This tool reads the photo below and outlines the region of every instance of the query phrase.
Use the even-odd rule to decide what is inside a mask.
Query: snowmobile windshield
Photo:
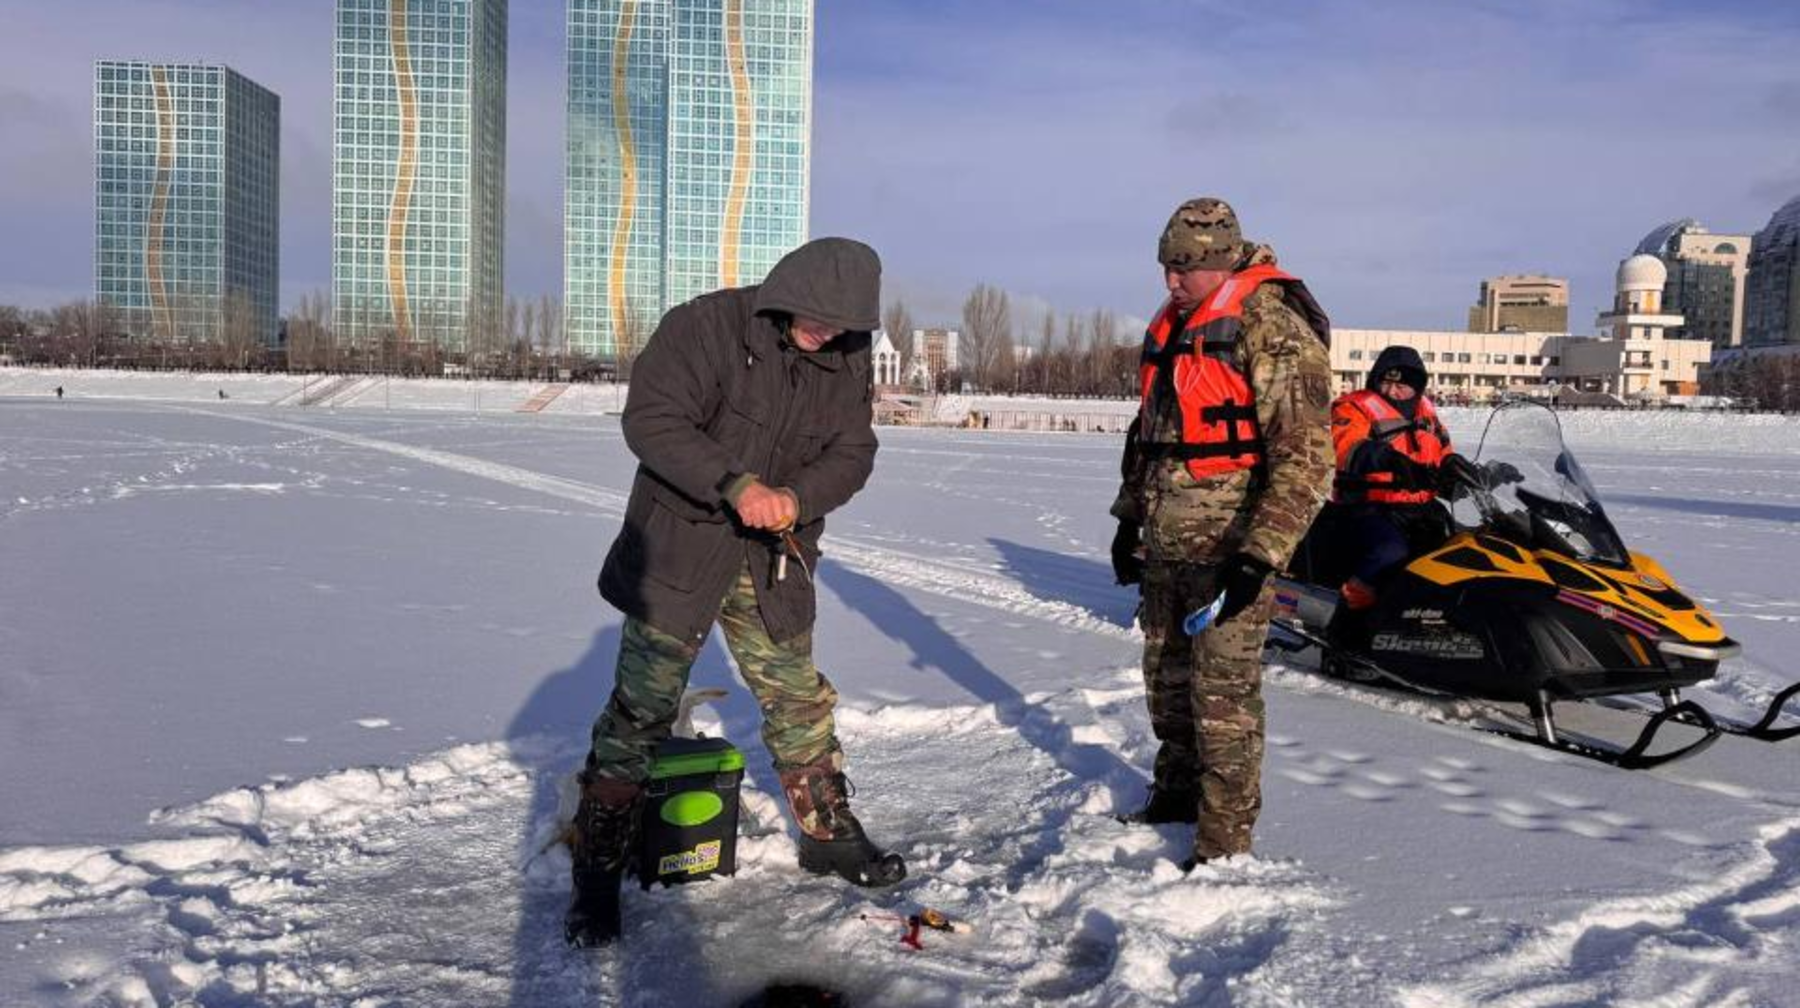
[[[1481,527],[1521,545],[1561,553],[1582,562],[1629,568],[1631,559],[1605,512],[1593,485],[1564,441],[1555,411],[1542,404],[1523,400],[1501,404],[1490,416],[1475,457],[1489,488],[1472,492],[1453,507],[1458,523],[1466,527]]]

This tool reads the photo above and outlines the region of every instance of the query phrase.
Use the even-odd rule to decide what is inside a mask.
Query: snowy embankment
[[[1111,585],[1105,557],[1117,438],[887,430],[872,486],[832,521],[822,579],[818,659],[844,696],[840,724],[864,822],[908,856],[914,874],[896,890],[869,893],[800,874],[756,730],[757,712],[740,686],[701,722],[744,747],[750,763],[739,875],[682,889],[628,894],[626,941],[605,953],[571,954],[559,942],[568,861],[549,840],[590,718],[606,696],[618,620],[590,594],[594,569],[620,518],[632,467],[612,419],[35,400],[0,403],[0,569],[33,573],[0,581],[0,801],[19,814],[0,821],[0,1004],[734,1004],[773,978],[811,979],[847,991],[855,1005],[1213,1004],[1298,1005],[1783,1004],[1800,975],[1800,749],[1728,739],[1691,762],[1633,775],[1469,731],[1462,706],[1326,682],[1297,667],[1270,665],[1266,805],[1255,857],[1178,875],[1186,830],[1126,828],[1110,814],[1137,801],[1155,748],[1143,707],[1129,592]],[[1800,557],[1800,440],[1732,418],[1581,414],[1564,419],[1629,542],[1662,560],[1747,646],[1696,698],[1738,718],[1790,677],[1800,618],[1790,572]],[[923,905],[975,925],[907,949],[894,918]],[[696,666],[694,686],[732,684],[730,663],[714,643]],[[1570,728],[1616,731],[1622,713],[1594,710]],[[1455,415],[1454,432],[1472,448],[1477,414]]]

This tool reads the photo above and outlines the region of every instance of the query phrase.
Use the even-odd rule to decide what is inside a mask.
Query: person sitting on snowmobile
[[[1435,544],[1447,535],[1446,514],[1437,501],[1441,495],[1455,500],[1472,485],[1489,486],[1493,476],[1516,478],[1516,470],[1491,474],[1452,450],[1451,439],[1425,390],[1429,375],[1417,350],[1395,344],[1381,351],[1369,372],[1365,388],[1341,395],[1332,406],[1332,434],[1338,463],[1332,503],[1341,510],[1338,528],[1349,544],[1346,566],[1351,574],[1342,586],[1337,630],[1347,636],[1349,623],[1375,604],[1382,575],[1405,560],[1416,546]]]

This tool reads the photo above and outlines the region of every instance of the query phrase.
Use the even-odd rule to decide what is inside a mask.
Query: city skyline
[[[1571,328],[1590,332],[1618,260],[1658,222],[1693,216],[1722,232],[1755,233],[1800,187],[1800,160],[1787,140],[1800,124],[1800,73],[1790,67],[1800,13],[1767,5],[1729,4],[1699,13],[1671,3],[1524,4],[1451,10],[1397,2],[1350,13],[1302,3],[1275,29],[1224,4],[1190,4],[1173,12],[1210,33],[1204,55],[1173,29],[1163,7],[1121,2],[1100,15],[1060,3],[1031,8],[878,2],[818,11],[812,232],[861,236],[885,255],[889,295],[906,298],[920,321],[953,322],[962,295],[983,279],[1012,292],[1023,319],[1043,304],[1065,312],[1100,305],[1142,318],[1160,293],[1150,246],[1168,207],[1187,195],[1214,191],[1236,202],[1251,236],[1271,241],[1343,325],[1453,326],[1480,276],[1536,271],[1572,279]],[[283,97],[283,305],[329,285],[330,12],[211,1],[133,5],[94,0],[75,13],[20,4],[0,90],[0,122],[14,139],[0,162],[14,182],[0,215],[34,242],[0,254],[0,299],[40,305],[91,291],[92,178],[82,93],[92,60],[190,58],[230,65]],[[561,293],[565,8],[541,5],[514,9],[507,289],[522,297]],[[1624,157],[1646,133],[1659,139],[1654,159]],[[1213,123],[1232,156],[1208,159]]]

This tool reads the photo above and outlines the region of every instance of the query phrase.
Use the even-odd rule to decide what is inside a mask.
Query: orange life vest
[[[1334,499],[1343,502],[1365,501],[1388,504],[1411,504],[1432,501],[1436,495],[1432,488],[1395,488],[1396,473],[1387,469],[1352,475],[1346,471],[1357,446],[1370,441],[1385,443],[1393,450],[1418,463],[1436,469],[1450,450],[1450,439],[1429,399],[1420,393],[1412,420],[1407,419],[1394,405],[1378,393],[1364,388],[1341,396],[1333,410],[1333,436],[1339,472],[1334,482]]]
[[[1148,328],[1140,362],[1140,443],[1145,455],[1183,459],[1194,478],[1205,478],[1263,465],[1264,444],[1258,423],[1253,390],[1235,362],[1235,350],[1242,328],[1242,304],[1264,282],[1286,282],[1299,286],[1298,280],[1272,265],[1257,265],[1235,273],[1192,312],[1178,334],[1173,330],[1180,317],[1172,302],[1166,302]]]

